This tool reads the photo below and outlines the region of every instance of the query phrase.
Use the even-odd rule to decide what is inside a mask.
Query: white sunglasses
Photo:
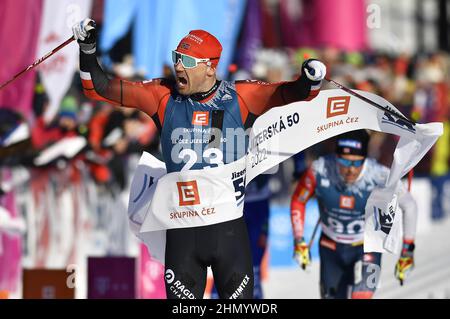
[[[204,63],[206,62],[208,66],[212,66],[210,60],[215,59],[219,59],[217,58],[204,58],[202,59],[193,57],[173,50],[172,53],[172,60],[175,65],[181,61],[183,67],[187,69],[194,68],[199,64],[197,63]]]

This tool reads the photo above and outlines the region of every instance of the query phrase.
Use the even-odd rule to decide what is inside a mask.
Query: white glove
[[[321,61],[314,59],[307,59],[303,64],[303,70],[305,73],[308,79],[312,81],[320,81],[324,79],[326,74],[326,67]]]
[[[88,38],[89,34],[89,31],[95,29],[95,21],[91,19],[87,18],[77,23],[72,26],[72,30],[75,40],[84,41]]]

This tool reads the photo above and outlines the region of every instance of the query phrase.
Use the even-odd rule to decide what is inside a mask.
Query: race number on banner
[[[318,96],[311,101],[296,102],[285,106],[273,108],[258,118],[255,122],[251,131],[249,147],[247,158],[247,184],[255,177],[282,162],[297,153],[315,144],[345,132],[361,129],[368,129],[400,136],[400,140],[394,153],[394,159],[387,185],[393,185],[411,169],[415,166],[436,141],[443,131],[442,123],[434,123],[413,125],[403,120],[377,108],[341,90],[322,90]],[[356,91],[360,94],[375,102],[401,114],[394,106],[384,99],[372,93]]]
[[[134,177],[131,186],[128,211],[130,226],[133,233],[147,244],[153,258],[163,262],[165,253],[165,229],[211,225],[241,217],[243,213],[243,207],[245,187],[245,157],[232,163],[202,170],[197,170],[178,172],[166,173],[165,164],[149,154],[144,152],[140,160]]]

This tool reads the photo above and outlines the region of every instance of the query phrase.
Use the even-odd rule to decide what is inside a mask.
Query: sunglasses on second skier
[[[173,50],[172,53],[172,60],[175,65],[179,62],[181,61],[183,67],[187,69],[194,68],[200,63],[205,62],[209,64],[207,65],[211,65],[211,64],[210,60],[219,59],[217,58],[201,58],[203,59],[193,57]]]
[[[361,167],[363,164],[365,160],[366,159],[356,160],[351,160],[345,159],[341,157],[337,157],[337,162],[341,165],[348,168],[349,167],[353,166],[357,168]]]

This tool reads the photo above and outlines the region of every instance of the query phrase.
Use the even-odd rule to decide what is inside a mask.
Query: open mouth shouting
[[[176,77],[176,81],[178,89],[181,92],[185,91],[188,87],[188,81],[187,77],[183,74],[177,74]]]

